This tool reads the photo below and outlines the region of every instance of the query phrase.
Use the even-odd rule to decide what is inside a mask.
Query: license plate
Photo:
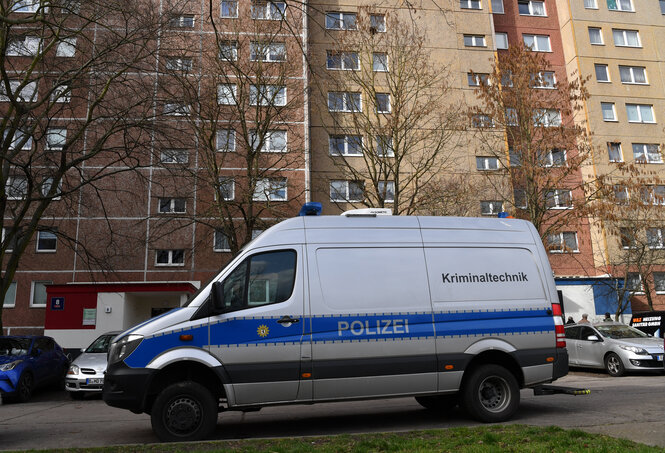
[[[102,378],[89,378],[86,383],[89,385],[102,385],[104,381],[104,379]]]

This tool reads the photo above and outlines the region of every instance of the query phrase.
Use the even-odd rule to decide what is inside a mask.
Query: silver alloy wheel
[[[511,395],[510,388],[506,380],[498,376],[489,376],[481,382],[478,388],[478,398],[483,407],[488,411],[498,413],[504,410],[511,403]]]
[[[188,434],[195,431],[200,424],[202,419],[202,410],[199,401],[187,396],[181,396],[171,401],[165,413],[165,425],[172,433],[182,435]]]
[[[610,374],[614,375],[619,373],[621,365],[619,361],[620,359],[615,355],[610,355],[607,359],[607,367]]]

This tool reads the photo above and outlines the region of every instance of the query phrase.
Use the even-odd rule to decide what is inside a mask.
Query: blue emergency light
[[[298,215],[301,216],[320,216],[322,211],[322,206],[320,202],[306,202],[302,207]]]

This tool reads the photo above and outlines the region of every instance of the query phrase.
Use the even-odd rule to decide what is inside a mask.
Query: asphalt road
[[[652,445],[665,446],[665,375],[646,375],[612,378],[600,372],[573,372],[555,384],[591,389],[591,394],[584,396],[557,395],[535,396],[531,390],[522,390],[520,408],[512,423],[546,426],[553,425],[621,437]],[[411,398],[392,399],[265,408],[258,412],[248,413],[230,412],[220,414],[215,439],[233,439],[413,430],[478,425],[457,410],[445,415],[439,415],[423,409]],[[0,407],[0,449],[16,450],[85,447],[153,443],[158,442],[151,430],[149,416],[109,407],[99,399],[72,401],[63,391],[36,394],[31,402],[24,404],[5,404]]]

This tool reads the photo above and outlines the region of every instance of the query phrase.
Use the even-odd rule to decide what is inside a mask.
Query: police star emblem
[[[257,329],[257,333],[260,337],[264,338],[268,336],[269,332],[269,328],[266,325],[262,324]]]

